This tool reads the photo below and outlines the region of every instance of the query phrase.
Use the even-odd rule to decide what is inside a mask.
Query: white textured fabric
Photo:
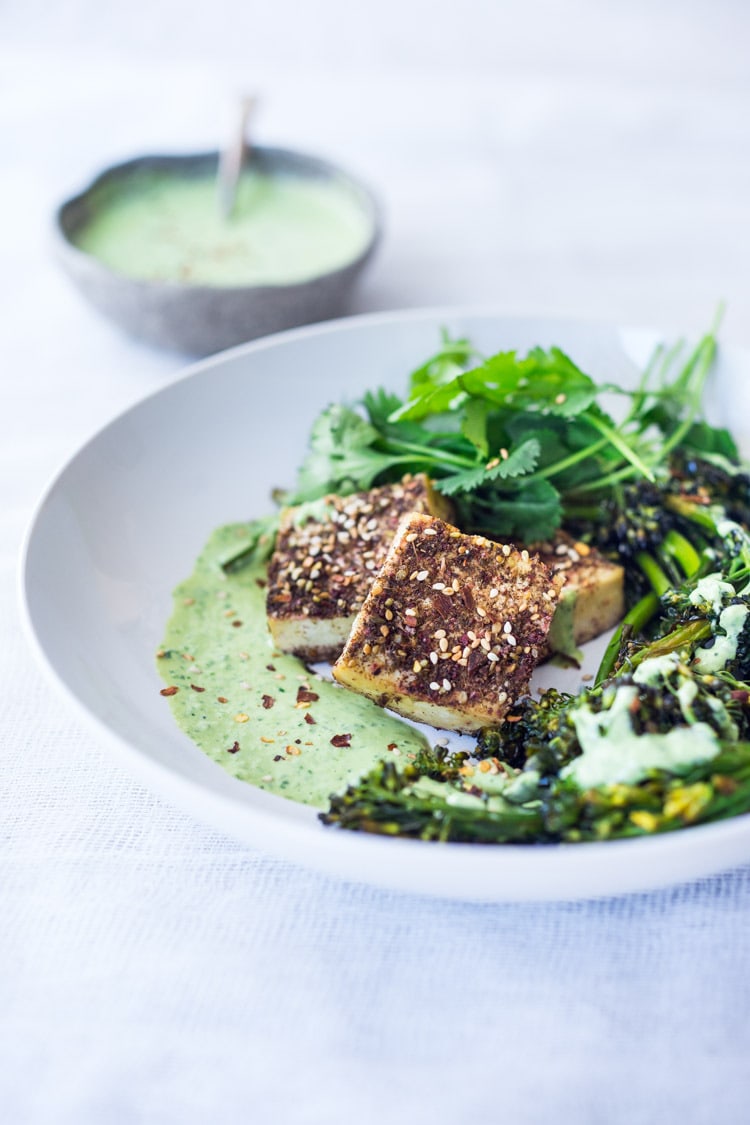
[[[394,894],[324,878],[242,846],[157,799],[124,773],[65,709],[37,668],[19,627],[13,583],[19,543],[42,484],[82,440],[116,412],[172,374],[180,362],[126,340],[88,309],[55,269],[46,239],[51,207],[100,165],[138,150],[206,146],[229,96],[251,78],[267,92],[262,137],[325,152],[360,171],[380,189],[386,209],[386,242],[358,296],[359,309],[444,302],[493,302],[507,310],[582,315],[689,330],[702,329],[720,296],[730,301],[724,338],[750,345],[750,126],[746,53],[750,18],[743,4],[567,4],[564,23],[552,4],[459,6],[442,1],[426,4],[319,5],[285,54],[295,21],[290,7],[212,3],[189,30],[182,3],[107,5],[80,0],[73,5],[6,4],[0,42],[0,223],[3,268],[0,274],[0,745],[3,779],[0,791],[0,1120],[11,1125],[168,1125],[354,1122],[627,1125],[748,1121],[750,1110],[750,867],[668,891],[594,903],[474,906]],[[175,35],[184,57],[170,57],[170,27],[181,19]],[[304,50],[311,36],[321,67]],[[216,27],[239,31],[220,41]]]

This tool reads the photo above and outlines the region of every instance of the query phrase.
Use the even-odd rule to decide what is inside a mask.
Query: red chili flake
[[[228,701],[226,697],[220,696],[218,698],[217,696],[217,701],[223,704],[227,703]]]
[[[240,749],[240,745],[238,741],[234,741],[232,748],[228,748],[227,752],[232,754],[237,753]]]
[[[193,690],[200,693],[204,692],[206,689],[203,687],[191,683],[190,687]]]
[[[274,672],[276,671],[276,666],[272,664],[267,664],[266,667],[267,670]]]
[[[255,580],[256,585],[261,589],[265,589],[267,585],[266,580],[257,578]]]
[[[232,622],[232,626],[236,628],[242,627],[243,623],[241,620],[233,620]]]
[[[439,591],[434,594],[433,600],[433,604],[437,612],[444,620],[450,620],[453,615],[452,599]]]
[[[319,700],[319,694],[318,694],[308,689],[301,687],[298,690],[296,699],[297,703],[304,703],[302,702],[311,703]]]
[[[330,741],[331,745],[340,748],[349,748],[351,744],[351,733],[347,733],[345,734],[338,734],[333,736]]]
[[[274,697],[267,694],[263,694],[262,699],[262,705],[264,709],[271,709],[274,705],[275,701]]]
[[[398,745],[394,742],[388,744],[387,748],[390,752],[398,748]]]
[[[275,763],[276,762],[277,762],[285,760],[284,755],[276,754],[273,759]]]
[[[179,688],[173,685],[168,687],[161,689],[160,694],[163,696],[173,696],[178,692]]]
[[[304,720],[307,724],[312,725],[316,725],[316,721],[311,713],[309,711],[304,714]]]

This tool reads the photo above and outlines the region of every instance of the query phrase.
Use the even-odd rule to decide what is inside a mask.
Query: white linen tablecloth
[[[249,84],[264,91],[258,139],[317,150],[352,167],[379,190],[387,214],[384,246],[358,293],[356,309],[476,302],[514,312],[585,316],[696,333],[706,326],[720,297],[729,301],[723,339],[750,345],[750,83],[745,60],[750,14],[741,3],[484,4],[276,4],[269,11],[224,0],[197,13],[169,0],[108,8],[83,0],[56,9],[32,0],[0,12],[0,223],[3,267],[0,273],[0,726],[2,827],[0,831],[0,1121],[13,1125],[384,1122],[400,1123],[745,1123],[750,1099],[750,866],[673,889],[591,903],[472,906],[341,883],[240,845],[144,790],[64,708],[36,666],[19,626],[15,588],[18,550],[35,501],[52,472],[103,422],[177,371],[182,361],[127,340],[85,306],[54,265],[48,237],[52,207],[105,163],[143,150],[213,147],[230,98]]]

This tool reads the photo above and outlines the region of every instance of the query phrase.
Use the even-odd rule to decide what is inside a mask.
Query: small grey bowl
[[[187,176],[213,174],[217,165],[218,153],[142,156],[108,168],[79,194],[62,203],[55,215],[56,250],[59,260],[72,281],[97,310],[133,336],[160,347],[200,357],[269,333],[345,314],[354,283],[374,251],[382,234],[378,203],[364,185],[337,166],[313,156],[279,148],[253,146],[252,161],[260,170],[289,173],[316,179],[334,179],[347,185],[370,221],[371,235],[363,250],[343,266],[300,283],[225,287],[139,279],[115,271],[76,245],[73,239],[117,183],[146,170],[179,171]]]

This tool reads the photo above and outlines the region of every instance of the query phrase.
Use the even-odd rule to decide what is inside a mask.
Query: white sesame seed
[[[493,663],[498,661],[499,659],[498,655],[492,651],[487,652],[487,660]]]
[[[486,611],[481,607],[477,607],[476,611],[479,616],[482,617],[486,617]]]
[[[499,592],[497,588],[491,588],[489,592],[489,598],[493,598],[497,597]]]
[[[429,658],[432,664],[435,665],[438,663],[438,657],[437,652],[433,651],[430,654]]]
[[[430,691],[439,691],[440,687],[440,685],[436,682],[434,681],[429,684]]]
[[[423,535],[433,536],[437,535],[437,530],[433,528],[424,528]]]
[[[446,692],[450,691],[452,686],[450,681],[444,678],[442,684],[443,688]]]
[[[507,692],[503,691],[498,692],[498,703],[504,703],[507,699]]]
[[[441,582],[440,582],[432,584],[432,589],[435,590],[444,590],[445,588],[445,584]]]
[[[416,580],[421,582],[425,580],[428,576],[428,571],[422,570],[416,574]]]
[[[506,622],[503,626],[503,632],[509,635],[512,631],[512,626],[510,622]]]

